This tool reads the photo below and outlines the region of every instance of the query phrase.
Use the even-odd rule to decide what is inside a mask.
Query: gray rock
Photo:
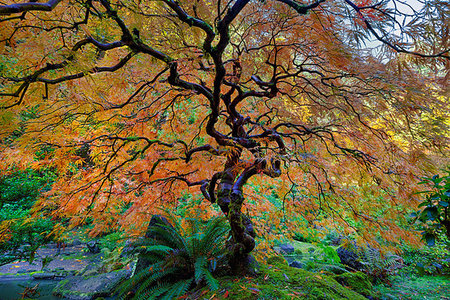
[[[73,246],[77,246],[82,244],[82,242],[78,239],[74,239],[72,243]]]
[[[31,276],[36,280],[45,280],[54,279],[55,277],[55,273],[36,273]]]
[[[97,241],[91,241],[86,244],[86,245],[90,253],[95,254],[100,253],[100,249],[99,244]]]
[[[158,240],[159,236],[157,230],[155,233],[155,229],[159,229],[168,230],[166,228],[173,229],[173,227],[168,220],[164,217],[160,215],[153,215],[150,221],[144,238],[137,242],[145,244],[145,239],[151,239]],[[151,261],[143,255],[140,254],[136,264],[135,273],[139,273],[142,270],[148,267],[151,263]]]
[[[360,255],[358,253],[358,248],[355,246],[347,248],[341,247],[337,248],[337,253],[340,259],[342,264],[346,265],[356,270],[364,270],[364,266],[361,261]]]
[[[99,297],[110,297],[114,292],[114,290],[119,283],[128,277],[129,271],[124,270],[123,270],[102,274],[86,278],[82,276],[73,276],[59,282],[53,291],[53,295],[67,299],[78,300],[88,300],[95,299]]]
[[[174,228],[173,227],[168,220],[164,217],[160,215],[153,215],[150,221],[146,231],[145,238],[156,239],[159,237],[152,231],[155,227],[165,228],[164,227]]]
[[[294,253],[294,249],[295,250],[293,245],[289,244],[283,244],[279,246],[281,251],[287,254],[291,254]]]
[[[303,268],[305,266],[302,262],[298,261],[294,261],[289,264],[290,267],[299,268]]]

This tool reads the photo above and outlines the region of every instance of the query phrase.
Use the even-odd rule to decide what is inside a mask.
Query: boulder
[[[287,261],[284,257],[280,256],[272,256],[268,258],[267,259],[267,264],[272,265],[281,265],[288,266],[288,262]]]
[[[115,288],[124,280],[128,277],[129,273],[125,270],[115,271],[116,272],[107,273],[89,277],[77,276],[72,276],[64,280],[60,281],[53,291],[53,295],[67,299],[76,300],[88,300],[95,299],[99,297],[108,297],[114,294]]]
[[[158,240],[158,237],[156,233],[155,235],[154,229],[158,227],[163,229],[169,227],[169,228],[173,228],[173,227],[166,218],[160,215],[153,215],[149,223],[145,236],[142,240],[137,242],[138,245],[140,243],[145,244],[145,239],[153,239]],[[138,260],[137,260],[135,269],[134,274],[138,273],[142,270],[148,267],[151,263],[149,259],[142,255],[139,255]]]
[[[56,274],[54,273],[35,273],[32,275],[33,279],[38,280],[50,280],[55,278]]]
[[[156,227],[162,227],[162,228],[166,227],[173,228],[173,227],[167,219],[167,218],[164,217],[160,215],[153,215],[150,221],[146,231],[145,238],[151,239],[156,239],[158,238],[154,233],[152,230],[153,229]]]
[[[355,246],[351,248],[347,248],[341,247],[337,249],[337,253],[341,261],[341,263],[350,267],[355,270],[363,270],[364,266],[358,254],[356,246]]]
[[[306,265],[305,264],[299,261],[296,260],[292,262],[288,265],[291,267],[298,268],[302,268]]]
[[[100,253],[100,249],[99,244],[97,241],[89,241],[86,245],[90,253],[95,254]]]
[[[360,294],[361,294],[369,298],[373,296],[372,291],[373,286],[368,276],[361,272],[357,272],[353,273],[347,272],[333,277],[334,279],[344,286],[348,287]]]
[[[293,254],[295,250],[294,246],[290,244],[283,244],[278,247],[280,247],[280,251],[285,254]]]
[[[72,245],[74,246],[78,246],[82,244],[82,243],[79,239],[75,239],[72,241]]]

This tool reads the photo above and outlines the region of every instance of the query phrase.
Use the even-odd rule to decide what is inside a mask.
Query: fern
[[[219,288],[219,284],[218,282],[213,276],[206,268],[204,271],[205,276],[205,280],[207,284],[209,289],[215,291],[213,290],[217,290]]]
[[[389,282],[389,276],[394,275],[397,271],[403,267],[403,261],[401,257],[397,255],[389,253],[383,256],[379,250],[372,248],[365,248],[360,251],[360,256],[362,259],[362,264],[366,267],[365,273],[372,277],[376,281]]]
[[[216,218],[211,220],[205,225],[194,219],[189,220],[190,227],[185,231],[175,219],[169,216],[173,226],[158,224],[148,230],[153,239],[140,240],[136,245],[136,251],[144,261],[149,262],[149,266],[135,273],[131,278],[119,285],[118,290],[120,296],[124,296],[134,292],[134,299],[172,299],[182,296],[194,284],[206,283],[211,290],[215,290],[219,288],[218,282],[211,272],[215,270],[219,258],[224,256],[226,235],[230,232],[224,218]],[[210,269],[210,262],[214,262]]]
[[[168,291],[164,298],[165,299],[172,299],[181,295],[185,294],[187,291],[192,282],[192,279],[190,279],[186,280],[178,281],[177,283],[173,284],[170,291]]]
[[[195,282],[198,284],[205,276],[204,266],[208,265],[207,264],[207,258],[204,256],[199,256],[196,260],[194,265],[195,271]]]
[[[138,295],[142,294],[149,287],[153,285],[159,280],[166,276],[171,274],[175,272],[175,268],[170,268],[172,269],[162,270],[157,270],[153,272],[151,276],[147,277],[141,284],[137,290],[136,293]]]

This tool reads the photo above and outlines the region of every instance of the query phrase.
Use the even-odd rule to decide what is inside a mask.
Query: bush
[[[421,276],[426,275],[446,275],[450,274],[450,257],[449,242],[443,234],[438,235],[434,246],[426,246],[421,249],[411,250],[405,251],[403,256],[406,267],[404,271],[409,273],[416,274]]]
[[[55,179],[56,175],[49,169],[43,169],[39,171],[29,170],[21,171],[17,171],[5,176],[0,176],[0,209],[6,204],[10,204],[19,208],[30,208],[42,191],[47,190]],[[3,215],[0,217],[3,220],[8,218]]]
[[[435,243],[436,235],[440,232],[444,232],[450,241],[450,169],[447,174],[441,177],[439,175],[435,175],[432,177],[424,177],[420,184],[425,184],[429,186],[429,189],[422,192],[420,192],[426,194],[425,200],[418,206],[419,208],[424,207],[423,210],[412,214],[414,218],[421,223],[423,239],[432,247]]]
[[[31,262],[34,258],[35,252],[40,245],[47,243],[52,240],[51,234],[54,225],[52,221],[44,217],[29,219],[30,209],[42,191],[48,189],[55,178],[55,174],[50,169],[44,169],[39,171],[29,170],[21,171],[17,171],[5,176],[0,177],[0,251],[5,253],[0,257],[0,264],[4,264],[19,259],[28,258]]]

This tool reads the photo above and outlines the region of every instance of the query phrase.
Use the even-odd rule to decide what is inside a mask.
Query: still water
[[[24,291],[28,288],[35,290],[35,293],[30,293],[26,295],[28,298],[42,300],[53,300],[62,299],[52,295],[53,288],[57,285],[58,281],[52,280],[26,280],[9,279],[0,281],[0,300],[17,300],[22,298]]]

